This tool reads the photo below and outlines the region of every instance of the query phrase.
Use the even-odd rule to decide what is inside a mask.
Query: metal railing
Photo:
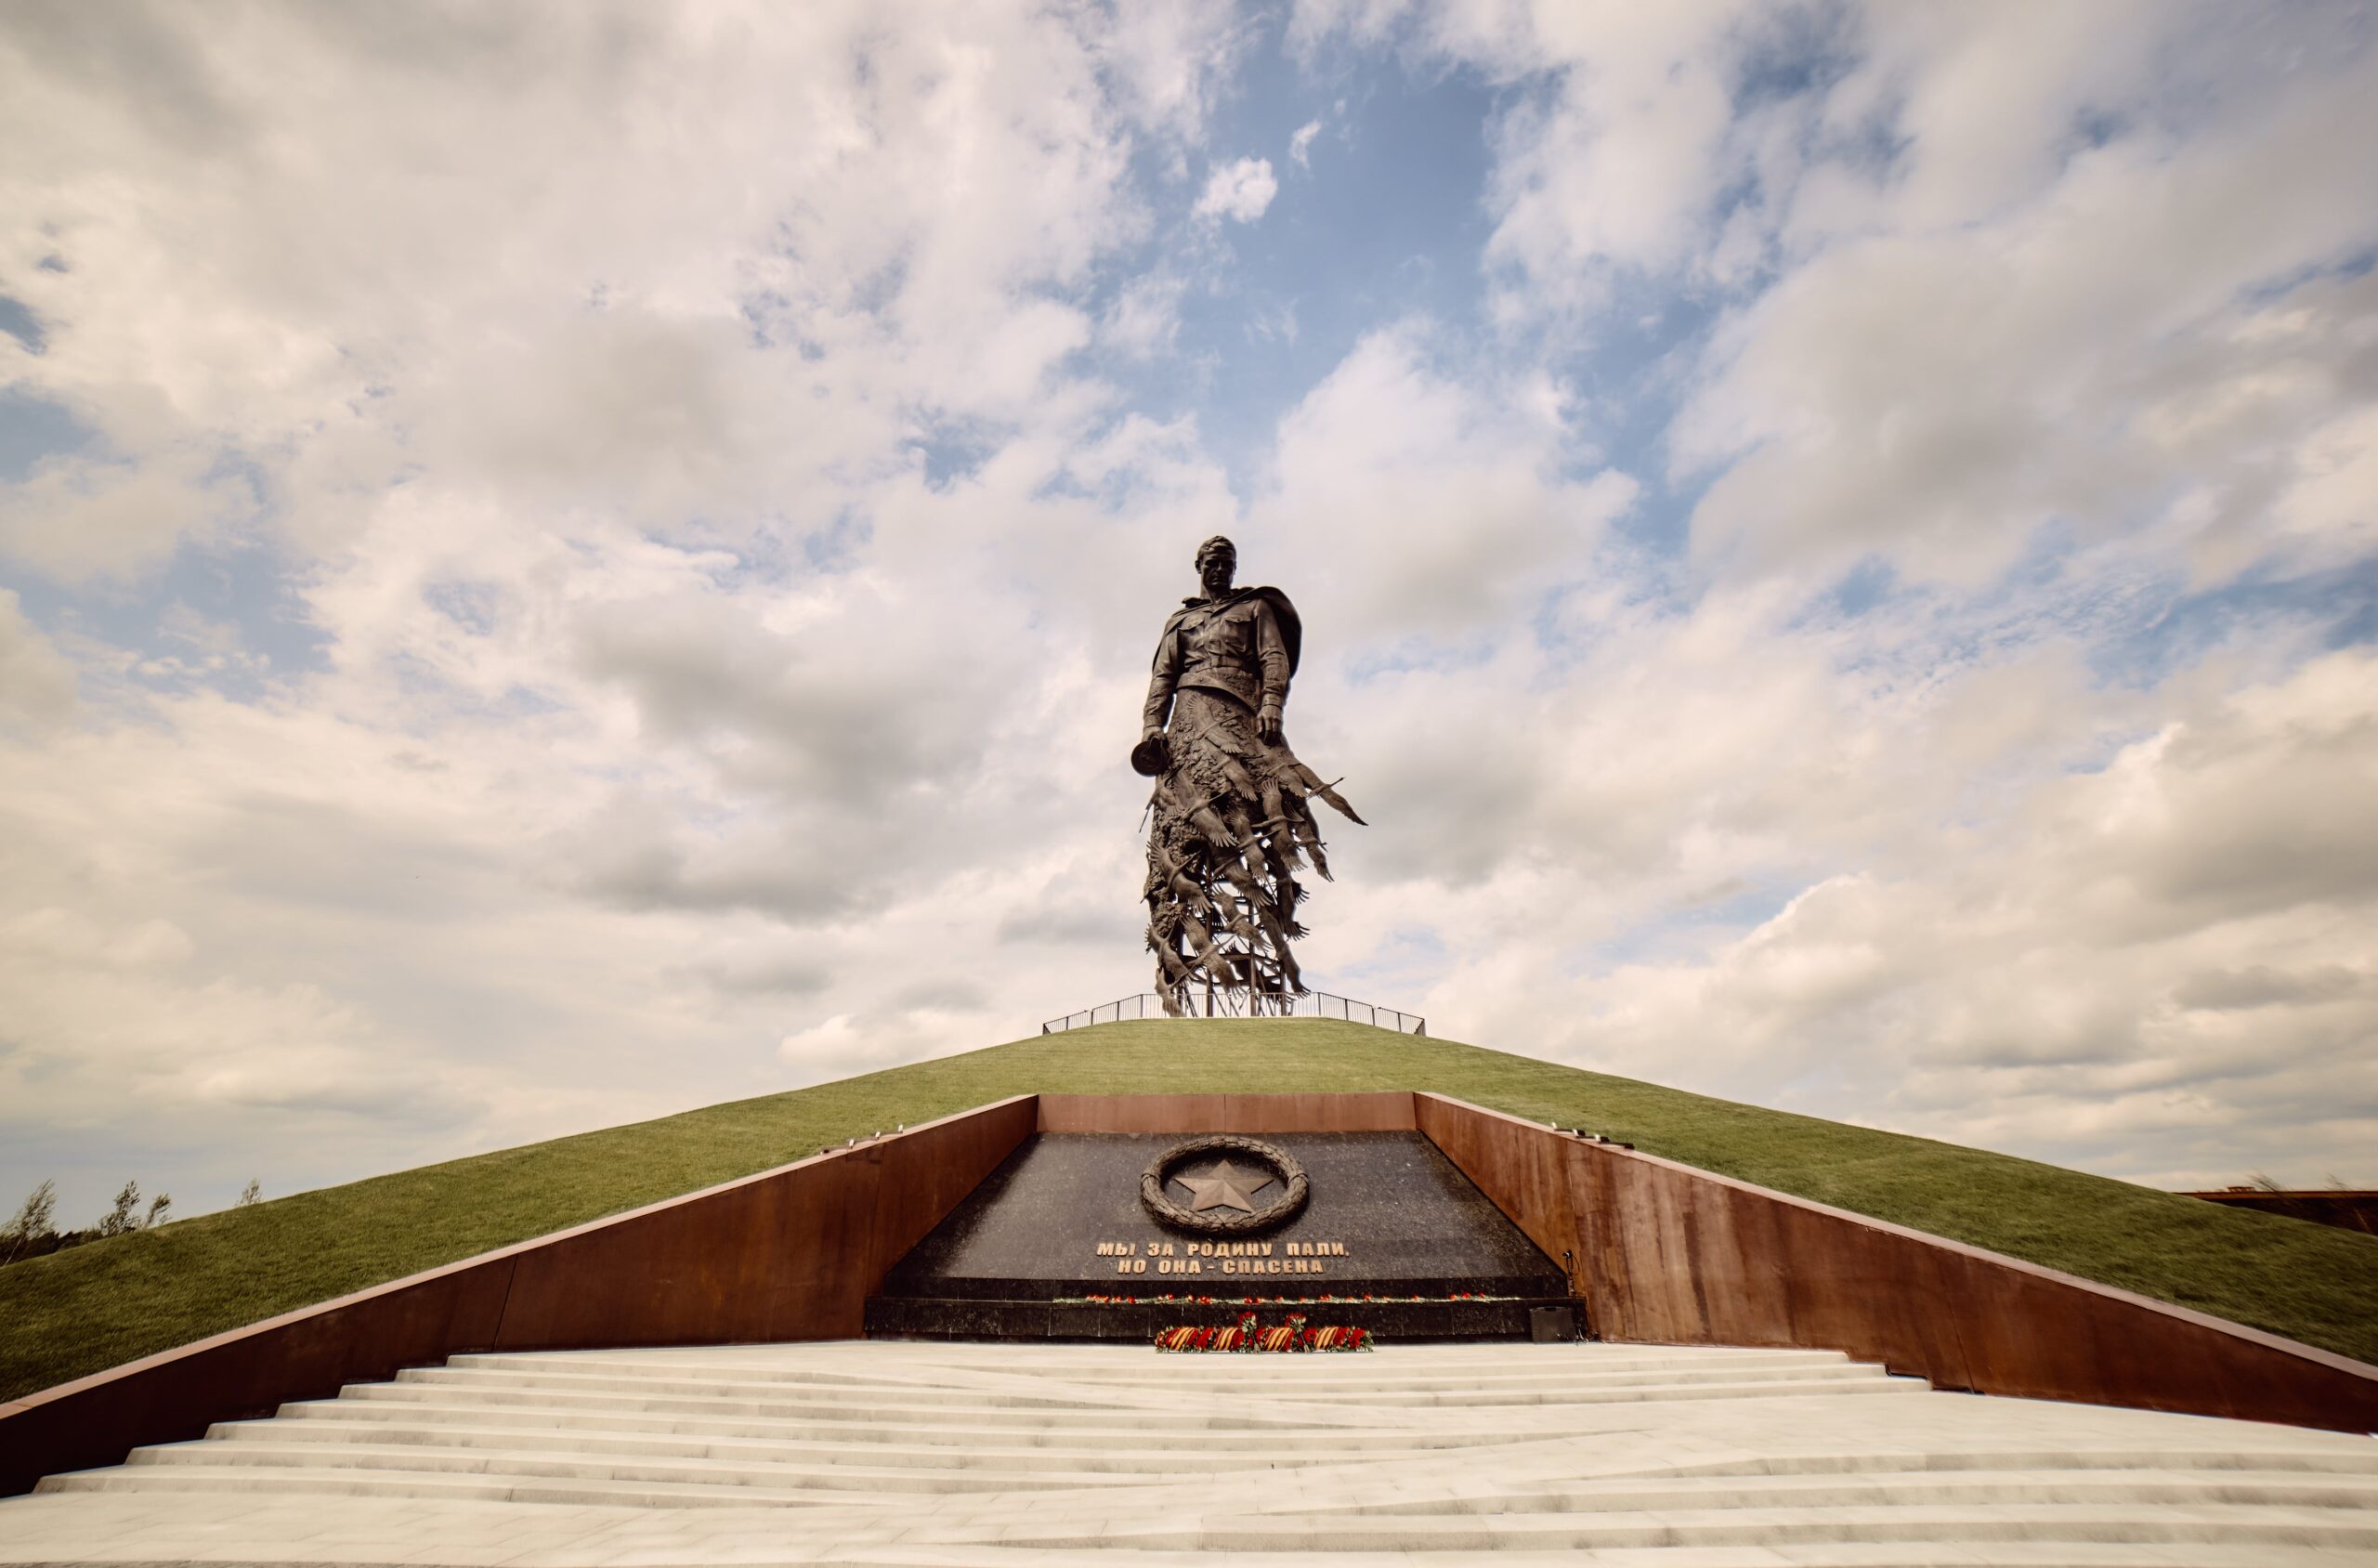
[[[1334,1018],[1365,1024],[1425,1037],[1425,1017],[1324,992],[1309,992],[1289,999],[1265,998],[1262,1016]],[[1040,1029],[1043,1035],[1093,1025],[1140,1018],[1166,1018],[1161,998],[1153,993],[1143,992],[1044,1022]],[[1211,995],[1206,997],[1206,1016],[1238,1016],[1240,1006],[1231,999]]]

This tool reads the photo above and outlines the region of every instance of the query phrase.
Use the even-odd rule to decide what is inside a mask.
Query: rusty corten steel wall
[[[1189,1094],[1105,1095],[1046,1094],[1039,1096],[1038,1131],[1058,1133],[1104,1132],[1264,1133],[1415,1130],[1414,1095],[1406,1091],[1307,1094]]]
[[[2194,1192],[2179,1195],[2230,1207],[2283,1216],[2378,1236],[2378,1193],[2348,1190],[2319,1190],[2276,1191],[2258,1189]]]
[[[0,1496],[26,1491],[43,1474],[118,1462],[134,1446],[198,1437],[212,1421],[266,1415],[283,1402],[331,1396],[345,1383],[385,1379],[399,1369],[470,1352],[791,1340],[857,1337],[866,1299],[888,1270],[1035,1129],[1034,1096],[1025,1095],[341,1298],[0,1405]]]
[[[1549,1256],[1568,1261],[1592,1331],[1608,1341],[1836,1349],[1947,1389],[2246,1418],[2354,1431],[2378,1431],[2378,1366],[1981,1249],[1608,1144],[1596,1143],[1459,1101],[1424,1092],[1414,1096],[1418,1127]]]

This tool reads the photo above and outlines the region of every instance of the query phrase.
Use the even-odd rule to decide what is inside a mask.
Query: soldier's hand
[[[1282,732],[1282,715],[1280,708],[1265,705],[1259,712],[1257,729],[1260,738],[1268,741],[1278,741]]]

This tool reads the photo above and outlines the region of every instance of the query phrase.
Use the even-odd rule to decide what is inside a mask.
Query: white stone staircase
[[[1119,1347],[857,1343],[472,1356],[212,1430],[203,1441],[140,1449],[122,1467],[49,1477],[35,1496],[0,1505],[0,1561],[176,1561],[200,1554],[268,1561],[1019,1563],[1126,1552],[1131,1563],[1394,1553],[1686,1565],[2378,1563],[2378,1441],[2268,1426],[1941,1393],[1829,1352],[1575,1345],[1391,1346],[1363,1356],[1168,1356]]]

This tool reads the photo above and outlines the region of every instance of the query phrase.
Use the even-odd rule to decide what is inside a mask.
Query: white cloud
[[[2378,135],[2378,64],[2340,7],[2215,14],[2149,3],[2103,6],[2017,28],[1988,7],[1861,7],[1824,19],[1718,0],[1616,18],[1560,5],[1303,7],[1300,33],[1413,37],[1428,49],[1527,85],[1498,123],[1492,194],[1499,307],[1513,331],[1583,331],[1616,288],[1663,277],[1731,292],[1733,306],[1701,367],[1703,390],[1672,432],[1682,478],[1715,480],[1694,519],[1696,550],[1710,569],[1827,571],[1875,552],[1907,573],[1975,581],[2005,569],[2049,523],[2097,534],[2129,529],[2191,491],[2169,524],[2201,571],[2225,577],[2253,565],[2272,542],[2260,515],[2290,469],[2353,470],[2345,441],[2370,395],[2354,373],[2368,290],[2350,266],[2378,240],[2358,151]],[[1764,72],[1791,85],[1749,92]]]
[[[1268,159],[1244,158],[1213,168],[1196,207],[1198,216],[1251,224],[1262,216],[1278,191],[1277,182]]]
[[[2312,567],[2340,566],[2378,554],[2378,404],[2347,412],[2304,435],[2288,456],[2283,489],[2271,502],[2267,518],[2293,564]],[[2222,547],[2233,562],[2250,555],[2252,544],[2208,539],[2208,547]],[[2224,521],[2233,536],[2249,520],[2232,512]]]
[[[1252,34],[1245,20],[1224,0],[1151,0],[1085,20],[1110,30],[1100,41],[1098,53],[1124,85],[1115,96],[1119,107],[1142,124],[1170,132],[1187,142],[1201,139],[1215,93]]]
[[[1103,345],[1132,359],[1145,359],[1169,350],[1179,334],[1179,309],[1184,288],[1182,279],[1159,272],[1140,277],[1122,289],[1100,322],[1098,336]]]
[[[1501,127],[1495,190],[1502,214],[1491,248],[1547,282],[1588,272],[1601,262],[1643,268],[1676,265],[1702,235],[1730,162],[1721,158],[1732,121],[1719,43],[1732,7],[1683,5],[1644,8],[1625,27],[1589,33],[1590,46],[1561,72],[1559,96],[1547,105],[1519,109]]]
[[[2233,497],[2258,512],[2272,468],[2350,466],[2351,417],[2369,397],[2352,367],[2371,308],[2369,279],[2319,276],[2378,239],[2378,212],[2358,196],[2360,168],[2345,149],[2378,132],[2377,75],[2366,68],[2252,111],[2179,148],[2138,137],[2075,154],[2024,203],[1993,200],[1993,219],[1938,232],[1913,219],[1826,247],[1742,309],[1722,335],[1707,385],[1678,429],[1683,462],[1722,471],[1695,517],[1700,548],[1758,567],[1823,565],[1864,551],[1883,551],[1912,571],[1974,579],[2003,569],[2040,527],[2057,520],[2099,534],[2134,525],[2186,484],[2207,497],[2198,527],[2218,528]],[[2129,257],[2162,258],[2143,277]]]
[[[2378,1022],[2378,978],[2362,938],[2378,908],[2378,835],[2358,805],[2378,781],[2378,660],[2341,653],[2312,663],[2284,683],[2205,702],[2094,773],[2043,778],[2014,804],[2006,834],[1934,843],[1923,856],[1888,856],[1888,871],[1829,878],[1707,960],[1631,966],[1582,988],[1581,1052],[1605,1062],[1714,1037],[1837,1112],[1857,1099],[1890,1123],[1997,1146],[2019,1144],[2143,1180],[2197,1183],[2262,1167],[2313,1180],[2304,1162],[2367,1143],[2378,1130],[2368,1105],[2378,1082],[2364,1045]],[[1842,1040],[1872,1042],[1844,1058]]]
[[[464,29],[431,12],[386,25],[266,7],[236,28],[194,29],[165,11],[104,24],[68,10],[23,20],[0,41],[14,92],[0,109],[0,178],[18,220],[5,285],[51,325],[46,354],[20,363],[24,385],[100,429],[119,465],[61,460],[0,497],[0,547],[54,575],[128,570],[227,524],[220,472],[265,462],[283,478],[282,513],[314,547],[333,545],[363,499],[408,474],[534,488],[554,505],[637,508],[653,522],[695,510],[793,509],[821,472],[888,457],[907,404],[1006,421],[1024,417],[1046,365],[1083,339],[1078,316],[1035,292],[1073,282],[1145,221],[1125,189],[1132,121],[1099,80],[1110,65],[1145,85],[1164,38],[1206,39],[1190,58],[1163,56],[1161,101],[1130,100],[1169,126],[1198,124],[1206,74],[1226,58],[1209,10],[1089,33],[1025,7],[921,13],[917,27],[888,26],[878,7],[813,7],[769,28],[725,28],[659,10],[608,20],[562,8]],[[799,354],[745,353],[753,332]]]
[[[2347,1168],[2364,1147],[2369,1009],[2371,660],[2336,642],[2371,550],[2371,213],[2352,156],[2369,140],[2369,56],[2316,7],[2240,21],[2152,5],[2029,27],[1993,11],[1772,10],[1382,4],[1300,7],[1291,40],[1326,75],[1351,173],[1392,139],[1362,135],[1373,73],[1460,69],[1500,97],[1477,132],[1494,171],[1444,208],[1486,216],[1473,273],[1318,249],[1210,279],[1196,264],[1277,196],[1267,160],[1213,158],[1255,23],[1217,7],[809,8],[732,24],[660,8],[386,16],[262,6],[202,27],[176,11],[30,12],[0,31],[0,289],[43,320],[46,351],[8,358],[11,394],[57,405],[92,433],[1,488],[0,803],[0,1104],[12,1181],[59,1173],[94,1206],[132,1172],[199,1207],[258,1173],[273,1192],[983,1044],[1140,982],[1136,778],[1123,765],[1153,632],[1210,532],[1297,597],[1312,637],[1288,723],[1374,824],[1337,831],[1306,966],[1333,988],[1425,1009],[1443,1033],[1701,1088],[2172,1181]]]
[[[255,496],[242,483],[210,475],[200,452],[188,450],[150,452],[143,463],[111,462],[73,455],[46,459],[20,484],[0,488],[0,558],[13,557],[55,578],[72,582],[102,576],[120,577],[153,567],[185,539],[214,539],[235,531],[255,509]]]
[[[73,670],[49,641],[24,619],[17,594],[0,588],[0,725],[35,727],[46,730],[70,718],[77,704]]]
[[[116,1098],[115,1149],[228,1096],[279,1155],[273,1189],[768,1088],[792,1017],[859,1009],[879,1033],[924,1008],[912,1049],[982,1040],[1052,1004],[995,943],[951,967],[936,1001],[867,981],[934,908],[934,882],[993,841],[1011,845],[1017,880],[970,895],[986,932],[1080,856],[1063,829],[1133,810],[1127,774],[1091,810],[1017,774],[1024,758],[1053,756],[1088,779],[1112,760],[1096,705],[1065,699],[1081,655],[1039,662],[1021,581],[1113,562],[1098,509],[1030,499],[1070,464],[1103,462],[1155,522],[1227,496],[1163,441],[1073,443],[1108,395],[1058,369],[1092,332],[1076,294],[1149,219],[1125,178],[1137,140],[1197,137],[1237,21],[1210,6],[1066,19],[1026,5],[886,23],[879,7],[847,6],[735,28],[655,11],[608,20],[565,8],[464,29],[431,13],[375,21],[265,7],[226,28],[189,29],[176,15],[27,18],[0,36],[12,94],[0,108],[0,286],[45,320],[47,352],[11,362],[20,391],[59,404],[98,432],[100,456],[50,459],[0,495],[0,551],[48,581],[137,577],[188,544],[235,536],[285,552],[330,664],[242,708],[193,685],[144,693],[129,657],[91,637],[72,645],[107,695],[74,734],[73,671],[14,608],[0,621],[0,721],[26,741],[0,764],[11,861],[0,921],[56,908],[105,932],[170,918],[196,950],[136,985],[85,981],[57,963],[12,970],[14,1067],[48,1086],[9,1100],[12,1144]],[[916,445],[935,430],[1018,453],[955,497],[921,484]],[[232,660],[220,621],[180,606],[158,632],[188,660]],[[647,1055],[660,1033],[713,1042],[699,1080]],[[852,908],[894,921],[863,936],[830,936],[817,917]],[[430,1131],[408,1111],[407,1081],[445,1085]],[[351,1117],[378,1095],[386,1125],[359,1138]],[[247,476],[269,490],[268,535]]]
[[[1369,644],[1416,636],[1454,642],[1495,635],[1531,614],[1532,601],[1563,587],[1585,570],[1605,525],[1630,503],[1635,482],[1613,471],[1574,477],[1566,472],[1568,431],[1534,380],[1496,385],[1430,370],[1424,328],[1407,324],[1365,337],[1281,423],[1275,474],[1277,490],[1256,506],[1241,553],[1250,569],[1279,570],[1328,600],[1338,634]]]

